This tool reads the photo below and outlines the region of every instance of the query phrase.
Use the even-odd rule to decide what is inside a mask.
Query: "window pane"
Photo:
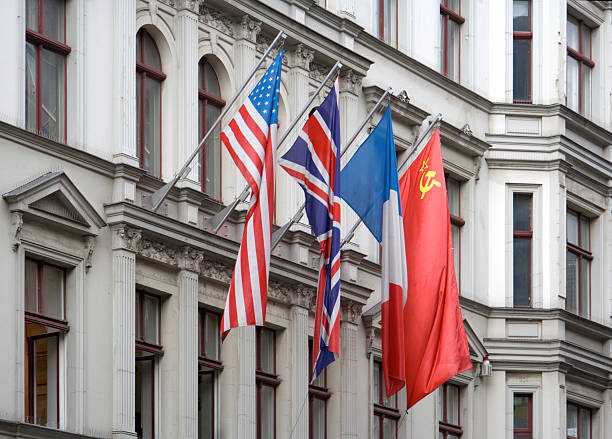
[[[514,429],[523,428],[529,428],[529,420],[530,416],[529,409],[529,397],[525,395],[515,395],[514,398]]]
[[[25,69],[26,81],[25,96],[26,106],[25,110],[26,122],[26,129],[36,132],[37,130],[37,115],[36,111],[37,105],[36,61],[37,57],[37,51],[36,46],[26,42],[26,64]]]
[[[396,0],[384,0],[385,4],[385,41],[392,46],[396,45],[397,26],[396,13],[397,9],[397,5]]]
[[[460,0],[449,0],[448,3],[448,7],[455,12],[459,14],[460,12]]]
[[[445,32],[445,26],[446,16],[440,13],[440,46],[441,44],[440,51],[440,72],[444,75],[445,63],[445,52],[444,47],[446,35]],[[441,0],[441,4],[443,1]]]
[[[529,433],[514,433],[514,439],[532,439],[532,435]]]
[[[581,307],[580,315],[589,319],[590,315],[590,262],[584,258],[582,258],[580,263],[581,267]]]
[[[577,112],[579,111],[579,62],[574,58],[568,55],[567,60],[567,106],[571,109]]]
[[[451,228],[453,248],[453,258],[454,266],[456,277],[457,284],[459,287],[460,271],[460,229],[458,226],[451,224]]]
[[[326,369],[322,369],[324,370],[316,377],[312,383],[313,385],[325,388],[326,386],[325,378],[326,376]],[[308,359],[311,360],[311,354]],[[309,362],[309,367],[310,369],[311,365]]]
[[[326,401],[314,398],[312,402],[312,413],[313,417],[312,424],[312,439],[325,439],[325,427],[326,423],[325,402]]]
[[[220,330],[218,318],[217,314],[206,313],[206,338],[205,342],[206,350],[206,357],[215,360],[219,360],[219,354],[218,350],[219,344],[219,338]]]
[[[136,364],[135,391],[135,427],[138,438],[149,439],[153,439],[153,401],[154,397],[153,388],[153,358],[147,359],[137,359]]]
[[[208,373],[200,373],[199,376],[198,400],[199,416],[198,420],[199,430],[199,439],[213,439],[214,415],[214,375],[213,371]]]
[[[459,387],[452,385],[447,385],[447,422],[455,425],[459,425]]]
[[[33,359],[33,374],[34,408],[35,424],[56,428],[58,427],[58,407],[57,403],[59,386],[58,381],[58,340],[57,336],[52,336],[38,339],[33,342],[33,347],[35,355]]]
[[[31,30],[38,31],[38,0],[27,0],[26,5],[26,27]]]
[[[25,259],[25,310],[29,312],[38,313],[38,265],[36,261]]]
[[[583,64],[582,65],[581,89],[582,97],[582,114],[586,117],[590,117],[591,111],[591,74],[592,72],[590,68]]]
[[[39,303],[39,311],[46,316],[58,319],[64,319],[64,306],[63,302],[64,296],[63,292],[64,290],[64,273],[62,269],[47,265],[43,265],[42,276],[42,303]]]
[[[155,80],[147,77],[145,81],[144,112],[144,168],[149,174],[160,177],[160,114],[161,84]]]
[[[44,34],[53,39],[61,42],[65,42],[64,33],[64,4],[65,0],[44,0],[43,14]]]
[[[578,411],[576,406],[568,404],[567,407],[567,436],[577,437],[578,433]]]
[[[579,245],[578,234],[578,216],[574,212],[568,211],[566,218],[567,226],[566,224],[567,230],[567,241],[575,245]]]
[[[568,16],[567,27],[567,45],[571,48],[578,52],[580,51],[579,40],[579,22],[574,17]]]
[[[531,101],[531,40],[513,39],[513,99],[516,101]]]
[[[137,138],[137,156],[140,160],[141,153],[140,149],[141,141],[141,94],[142,82],[143,74],[137,72],[136,77],[136,106],[137,116],[136,114],[137,126],[136,130]],[[139,41],[139,39],[136,40]]]
[[[135,336],[138,340],[142,339],[141,324],[142,326],[141,319],[141,294],[136,293],[135,314]]]
[[[459,199],[460,195],[459,186],[459,182],[451,178],[447,178],[446,182],[447,184],[447,189],[449,208],[449,213],[456,216],[460,216],[460,203]]]
[[[590,410],[583,408],[581,408],[579,412],[580,428],[580,439],[591,439],[591,421]]]
[[[591,29],[589,28],[585,25],[583,25],[582,28],[582,54],[588,58],[591,58]]]
[[[448,22],[448,34],[447,53],[448,59],[447,63],[448,71],[448,77],[456,81],[459,81],[459,60],[460,28],[459,24],[449,19]]]
[[[64,74],[65,58],[62,56],[42,48],[41,85],[41,125],[42,135],[52,139],[60,141],[64,140],[65,114],[65,93]]]
[[[530,0],[513,0],[513,32],[531,32],[530,13]]]
[[[515,238],[513,244],[513,295],[514,299],[513,303],[515,307],[527,307],[531,306],[531,302],[530,298],[531,294],[531,239],[519,239]]]
[[[396,437],[396,421],[391,419],[385,418],[384,417],[383,423],[383,427],[384,433],[383,435],[384,439],[395,439]]]
[[[268,373],[275,373],[274,354],[274,332],[268,329],[262,328],[260,335],[260,342],[261,350],[260,354],[261,362],[261,370]]]
[[[206,152],[206,164],[205,173],[206,193],[216,199],[220,199],[220,179],[221,166],[220,162],[221,158],[220,124],[218,124],[207,141]],[[219,108],[209,104],[206,107],[206,118],[207,130],[211,128],[213,124],[222,111]]]
[[[380,417],[378,416],[374,416],[373,429],[373,431],[371,435],[372,438],[378,438],[380,434]]]
[[[143,35],[144,49],[144,61],[146,65],[155,69],[159,71],[162,71],[160,59],[154,42],[148,33],[145,32]]]
[[[159,303],[159,298],[149,295],[143,295],[144,305],[143,313],[144,321],[144,329],[145,333],[144,336],[145,341],[159,345],[158,334]]]
[[[275,391],[273,387],[266,386],[262,386],[261,391],[262,406],[261,409],[261,439],[274,439],[275,421],[275,414],[274,409],[275,399]]]
[[[444,421],[444,389],[445,385],[439,387],[438,392],[437,402],[438,416],[438,420],[440,421]]]
[[[205,63],[206,85],[206,91],[211,94],[215,96],[220,97],[219,85],[216,74],[212,67],[209,63]]]
[[[531,194],[527,194],[515,193],[513,197],[513,227],[514,231],[531,231],[531,218],[532,196]]]
[[[380,373],[380,363],[374,361],[373,366],[373,401],[377,403],[380,403],[380,379],[379,381]]]
[[[574,313],[578,313],[578,282],[579,278],[578,273],[578,258],[575,254],[568,251],[567,253],[566,274],[566,304],[567,310]]]
[[[590,220],[585,217],[581,217],[581,228],[580,247],[586,250],[590,250]]]

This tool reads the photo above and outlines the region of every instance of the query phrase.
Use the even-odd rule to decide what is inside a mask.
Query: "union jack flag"
[[[238,168],[250,186],[251,196],[242,239],[221,323],[221,330],[224,337],[231,328],[252,325],[264,325],[266,310],[272,224],[272,214],[274,206],[274,180],[275,150],[277,145],[278,105],[281,77],[283,49],[281,49],[269,68],[221,134],[221,140],[228,150]]]
[[[286,154],[279,160],[279,164],[292,176],[297,179],[304,191],[307,217],[320,246],[321,252],[313,351],[313,379],[317,377],[325,367],[334,361],[339,351],[340,267],[340,120],[337,96],[337,85],[334,85],[324,101],[308,119],[295,142]]]

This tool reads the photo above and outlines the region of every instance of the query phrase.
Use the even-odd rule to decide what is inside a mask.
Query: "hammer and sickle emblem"
[[[419,171],[422,173],[421,178],[419,183],[421,194],[421,199],[423,199],[426,193],[431,190],[434,186],[437,187],[441,187],[441,183],[433,178],[436,176],[436,171],[430,170],[426,172],[425,171],[428,167],[428,162],[429,158],[426,160],[424,160],[422,166]],[[425,186],[423,183],[424,176],[426,179]]]

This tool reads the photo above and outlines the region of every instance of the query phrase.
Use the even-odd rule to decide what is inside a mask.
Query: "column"
[[[113,414],[112,435],[113,439],[124,439],[136,437],[134,421],[135,417],[135,254],[136,248],[142,236],[141,231],[122,225],[112,228],[112,245],[113,307]]]
[[[114,26],[113,33],[114,37],[113,82],[113,118],[114,146],[113,157],[116,162],[125,163],[138,166],[136,138],[136,81],[135,77],[136,55],[135,41],[136,35],[136,0],[113,0]]]
[[[289,333],[291,345],[291,401],[292,405],[291,410],[291,418],[292,438],[297,439],[307,439],[309,434],[309,421],[307,400],[308,394],[309,368],[310,360],[308,357],[308,319],[309,305],[311,294],[306,291],[299,290],[295,292],[296,296],[296,300],[290,309],[290,322]]]
[[[179,383],[179,438],[197,438],[198,396],[198,275],[203,257],[203,252],[185,246],[181,251],[181,256],[179,260],[178,289],[179,313],[179,337],[178,341],[179,349],[179,363],[178,367]]]
[[[176,30],[178,61],[178,88],[177,92],[178,134],[177,142],[179,146],[177,159],[176,170],[180,169],[197,146],[200,140],[198,130],[198,33],[197,3],[192,0],[179,0],[174,3],[177,10],[176,23]],[[191,164],[192,170],[188,177],[195,188],[199,190],[199,178],[196,158]]]
[[[363,377],[359,378],[357,375],[357,342],[358,322],[361,312],[361,305],[347,299],[341,306],[340,342],[341,387],[339,392],[340,404],[340,438],[355,438],[359,437],[359,417],[366,415],[357,413],[356,406],[356,399],[358,395],[356,389],[356,384],[359,379],[367,379],[369,383],[369,377]]]
[[[287,51],[289,71],[287,76],[289,93],[287,103],[291,120],[297,115],[309,99],[309,74],[310,64],[314,55],[314,51],[306,47],[301,43]],[[294,179],[284,172],[276,172],[277,200],[277,224],[283,224],[295,213],[304,200],[303,193]],[[295,140],[300,128],[299,123],[298,126],[285,142],[281,150],[286,151]],[[279,133],[284,132],[289,126],[280,126]],[[315,104],[320,101],[326,96],[320,95],[318,100],[315,100]],[[305,216],[302,221],[306,221]]]

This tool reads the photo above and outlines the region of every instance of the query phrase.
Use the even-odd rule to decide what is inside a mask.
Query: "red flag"
[[[458,292],[453,262],[452,241],[448,203],[441,153],[439,132],[437,128],[428,143],[400,180],[400,192],[402,205],[408,277],[408,293],[404,313],[407,407],[411,407],[453,376],[472,367],[458,297]]]

